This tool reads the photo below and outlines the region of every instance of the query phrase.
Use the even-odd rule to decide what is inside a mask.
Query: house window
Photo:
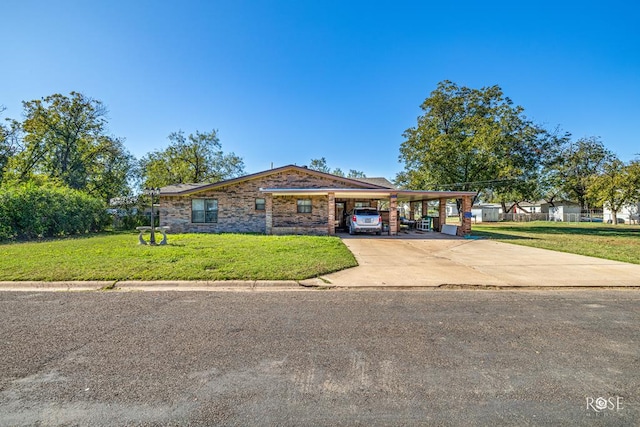
[[[218,201],[215,199],[192,199],[192,223],[218,223]]]
[[[263,198],[256,198],[255,201],[255,210],[260,211],[264,211],[265,209],[265,199]]]
[[[300,213],[311,213],[312,211],[312,204],[311,200],[297,200],[297,212]]]
[[[355,208],[359,208],[370,207],[370,202],[366,201],[368,202],[355,202]]]

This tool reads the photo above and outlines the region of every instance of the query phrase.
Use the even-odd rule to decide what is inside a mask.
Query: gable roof
[[[226,186],[291,170],[307,174],[341,181],[367,189],[384,189],[395,188],[389,181],[384,178],[357,178],[347,178],[294,165],[288,165],[282,167],[271,169],[264,171],[239,177],[212,183],[184,184],[176,184],[163,187],[159,190],[161,195],[187,195]]]
[[[392,189],[396,189],[397,187],[386,178],[382,177],[374,177],[368,178],[362,177],[364,178],[353,178],[355,179],[366,183],[371,184],[385,188]]]

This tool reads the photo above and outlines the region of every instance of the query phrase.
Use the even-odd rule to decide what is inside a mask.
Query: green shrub
[[[48,186],[39,186],[33,183],[28,183],[20,185],[0,188],[0,240],[27,240],[100,231],[108,224],[108,216],[103,202],[79,191],[64,187]]]

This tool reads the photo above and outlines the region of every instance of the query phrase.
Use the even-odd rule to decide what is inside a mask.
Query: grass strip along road
[[[340,239],[333,237],[299,236],[274,236],[227,234],[173,234],[169,236],[169,244],[165,246],[150,246],[138,245],[137,235],[120,233],[38,242],[0,244],[0,280],[10,281],[29,280],[52,281],[87,280],[301,280],[355,266],[358,263]]]

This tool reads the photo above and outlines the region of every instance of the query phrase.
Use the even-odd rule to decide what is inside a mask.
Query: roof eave
[[[169,192],[161,190],[161,196],[183,196],[242,182],[281,172],[288,170],[293,170],[332,179],[354,184],[364,188],[375,189],[388,189],[382,186],[353,179],[322,172],[295,165],[287,165],[281,167],[255,173],[214,183],[208,183],[198,187],[187,189],[177,192],[173,191]],[[172,186],[166,186],[165,188]]]

